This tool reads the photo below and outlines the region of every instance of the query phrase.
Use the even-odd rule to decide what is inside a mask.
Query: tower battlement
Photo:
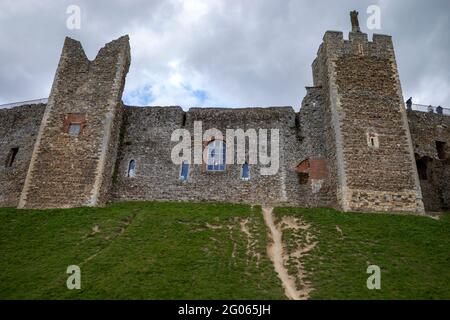
[[[367,34],[360,32],[358,24],[352,17],[353,31],[349,33],[349,40],[344,40],[342,32],[326,31],[316,59],[312,64],[314,85],[322,86],[325,104],[324,111],[325,127],[333,128],[327,138],[329,163],[333,163],[332,176],[335,180],[339,207],[346,211],[411,211],[424,212],[421,192],[407,119],[392,40],[391,36],[375,35],[369,42]]]

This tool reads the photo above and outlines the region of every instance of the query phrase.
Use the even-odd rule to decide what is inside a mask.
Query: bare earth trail
[[[285,266],[285,262],[288,258],[287,252],[285,254],[282,239],[282,231],[275,225],[272,212],[273,212],[273,207],[263,207],[262,209],[266,225],[269,229],[272,240],[272,243],[268,247],[267,252],[281,281],[286,295],[290,300],[299,300],[308,299],[310,288],[306,288],[303,290],[297,290],[296,280],[293,276],[289,275],[287,268]]]

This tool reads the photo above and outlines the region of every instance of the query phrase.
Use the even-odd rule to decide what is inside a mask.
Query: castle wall
[[[89,206],[101,205],[108,200],[121,123],[121,97],[130,60],[128,37],[122,37],[101,49],[94,61],[88,60],[79,42],[66,37],[66,39],[52,89],[35,144],[30,164],[19,203],[19,208],[43,208]],[[79,134],[71,134],[68,129],[72,123],[78,123],[81,127]]]
[[[350,33],[350,40],[344,40],[342,32],[328,32],[324,35],[324,42],[319,51],[319,57],[313,65],[315,85],[324,85],[327,105],[326,125],[334,129],[335,152],[329,156],[336,159],[334,172],[338,182],[337,197],[341,208],[346,211],[386,211],[423,212],[422,199],[404,107],[391,37],[374,35],[373,42],[369,42],[365,33]]]
[[[18,203],[28,169],[36,138],[45,108],[44,104],[38,105],[26,105],[9,109],[0,109],[0,207],[16,207]],[[19,148],[11,164],[12,148]]]
[[[326,147],[324,152],[327,160],[330,184],[333,188],[332,192],[334,199],[332,206],[338,209],[343,209],[342,202],[342,187],[346,182],[346,178],[343,166],[343,146],[341,130],[337,109],[332,107],[336,102],[336,95],[334,91],[335,87],[331,84],[334,80],[333,73],[328,70],[330,66],[328,62],[327,47],[324,42],[319,47],[316,59],[312,63],[313,80],[315,87],[322,88],[321,92],[323,104],[323,140]],[[340,39],[341,33],[329,32],[327,33],[335,35]]]
[[[121,136],[117,138],[120,143],[120,154],[117,164],[117,171],[113,174],[114,190],[113,201],[134,200],[219,201],[246,202],[253,203],[280,202],[284,187],[286,198],[282,204],[311,207],[336,206],[336,180],[332,177],[333,160],[328,156],[333,146],[327,142],[326,111],[323,91],[321,87],[311,87],[303,101],[300,113],[295,114],[295,124],[291,122],[293,114],[291,108],[283,108],[280,113],[291,127],[283,126],[283,165],[274,180],[276,188],[270,201],[265,196],[267,185],[261,184],[253,178],[255,168],[251,167],[251,180],[247,182],[240,179],[240,166],[236,165],[226,168],[233,171],[226,173],[205,173],[201,166],[192,167],[188,182],[184,183],[179,180],[180,167],[171,163],[170,154],[175,143],[170,141],[170,135],[175,129],[191,127],[194,118],[177,107],[127,107],[123,109],[124,120]],[[0,206],[16,206],[22,189],[35,141],[46,105],[31,105],[0,110],[0,160],[2,164],[0,168]],[[410,111],[407,115],[416,159],[427,159],[427,180],[420,179],[426,211],[448,210],[450,199],[450,171],[449,160],[439,159],[435,141],[446,142],[445,154],[450,155],[450,117],[429,113]],[[311,161],[325,159],[327,172],[318,185],[314,180],[314,167],[310,168],[308,180],[301,184],[296,169],[297,165],[307,159]],[[250,123],[259,126],[257,118],[243,117],[244,110],[237,110],[237,115],[221,115],[220,119],[232,117],[224,123],[235,123],[237,117],[246,123],[241,127],[250,128]],[[133,159],[137,162],[137,177],[127,178],[128,162]],[[213,184],[223,184],[226,188],[212,196],[208,188]],[[11,149],[18,147],[19,151],[11,167],[7,166]],[[210,109],[206,113],[194,117],[200,121],[206,114],[206,119],[219,109]],[[207,184],[198,194],[191,189],[197,189],[200,182]],[[209,121],[209,126],[219,127],[220,120]],[[267,128],[281,126],[270,124],[266,116]],[[205,179],[198,178],[196,175],[205,175]],[[257,195],[252,197],[247,196],[250,192]]]
[[[299,113],[298,118],[301,139],[300,149],[303,163],[307,162],[308,169],[304,170],[302,167],[298,168],[298,172],[300,184],[300,195],[299,202],[304,203],[311,207],[336,207],[336,180],[333,174],[333,167],[334,159],[330,157],[328,153],[333,144],[327,138],[327,129],[325,117],[325,96],[322,87],[307,87],[307,94],[302,102],[302,106]],[[308,174],[304,176],[305,171]],[[298,182],[293,184],[298,185]]]
[[[215,201],[230,202],[299,204],[301,199],[295,167],[300,161],[298,137],[295,117],[295,113],[291,107],[283,108],[212,109],[208,108],[193,108],[185,113],[179,107],[149,108],[128,107],[125,112],[126,116],[126,125],[120,149],[119,162],[114,190],[115,200],[164,200],[187,201]],[[171,134],[176,129],[184,128],[190,131],[191,137],[194,137],[194,121],[202,121],[203,131],[214,128],[220,130],[226,139],[226,129],[257,129],[278,129],[280,133],[280,168],[277,174],[268,176],[260,175],[261,164],[250,165],[250,181],[241,180],[242,164],[228,164],[225,172],[208,172],[202,164],[191,164],[188,181],[184,182],[180,180],[180,165],[173,165],[171,158],[171,150],[178,142],[171,142]],[[127,177],[128,166],[131,160],[136,160],[136,177]],[[272,148],[269,142],[268,149]]]
[[[416,161],[420,161],[427,166],[422,168],[425,172],[419,176],[426,211],[436,211],[449,210],[450,206],[450,117],[431,113],[427,113],[415,111],[408,111],[408,120],[411,133]],[[443,150],[444,155],[439,155],[436,142],[445,142]]]

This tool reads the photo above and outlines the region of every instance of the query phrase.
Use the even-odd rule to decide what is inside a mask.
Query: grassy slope
[[[311,299],[450,299],[450,215],[445,215],[438,221],[425,217],[395,215],[340,213],[330,209],[317,209],[313,210],[286,208],[279,208],[275,211],[278,218],[288,215],[298,217],[310,223],[318,241],[317,246],[306,259],[305,267],[315,290],[311,294]],[[366,281],[369,276],[366,272],[367,266],[371,264],[378,265],[381,269],[381,290],[367,290]],[[343,237],[339,234],[336,225],[342,230]]]
[[[257,297],[263,299],[283,299],[284,295],[272,266],[265,254],[267,237],[259,207],[252,208],[242,205],[211,204],[144,203],[115,204],[107,208],[89,208],[45,211],[19,211],[12,209],[0,209],[0,299],[40,298],[115,299],[123,298],[146,299],[249,299]],[[262,255],[257,267],[255,257],[247,258],[247,238],[240,228],[240,221],[244,218],[250,218],[249,228],[258,240],[253,249]],[[80,265],[82,289],[70,291],[65,286],[67,265]],[[92,227],[95,223],[100,226],[100,233],[92,234]],[[221,228],[208,228],[207,223]],[[236,242],[235,257],[231,256]]]
[[[244,205],[214,204],[147,203],[116,204],[106,208],[88,208],[44,211],[0,209],[0,299],[37,299],[42,298],[89,299],[285,299],[281,285],[266,254],[267,232],[259,207],[253,209]],[[274,212],[278,217],[287,216],[299,217],[312,225],[310,231],[315,234],[318,244],[311,254],[303,258],[314,288],[312,299],[408,299],[412,298],[435,299],[450,298],[450,219],[448,215],[437,221],[425,217],[390,215],[346,214],[327,209],[307,209],[279,208]],[[382,270],[382,290],[370,292],[366,287],[366,269],[369,264],[379,265]],[[67,278],[66,267],[73,264],[81,266],[82,290],[67,290],[65,284]],[[253,238],[250,243],[240,226],[243,219],[249,219],[248,226]],[[283,238],[289,244],[292,236],[302,239],[303,235],[290,231],[284,233]],[[101,232],[93,234],[92,227],[97,223]],[[337,230],[336,225],[343,231],[343,239]],[[256,253],[261,256],[258,263]]]

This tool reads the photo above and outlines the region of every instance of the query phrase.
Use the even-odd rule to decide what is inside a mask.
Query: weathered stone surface
[[[425,169],[426,171],[426,179],[420,179],[421,188],[422,190],[425,208],[428,211],[436,211],[449,210],[450,206],[450,117],[437,114],[414,111],[408,111],[408,117],[409,125],[413,141],[415,157],[417,161],[425,161],[427,165]],[[443,152],[445,157],[440,158],[438,154],[436,142],[444,142]]]
[[[295,113],[292,108],[249,108],[245,109],[193,108],[186,113],[179,107],[153,107],[149,108],[130,107],[126,109],[126,125],[120,150],[119,163],[114,191],[115,200],[159,200],[194,201],[222,201],[256,203],[283,203],[289,201],[285,178],[286,174],[294,174],[296,159],[292,160],[291,155],[300,146],[292,139],[296,139]],[[245,131],[249,128],[264,129],[279,129],[281,138],[280,147],[282,151],[280,169],[276,175],[261,176],[259,164],[250,166],[250,181],[241,180],[241,164],[228,164],[225,172],[208,172],[202,164],[191,164],[188,181],[180,181],[180,165],[173,165],[171,158],[171,150],[178,142],[171,142],[171,135],[174,130],[182,128],[189,130],[192,138],[194,137],[194,121],[202,121],[203,131],[214,128],[221,131],[226,140],[226,129],[241,129]],[[137,165],[135,177],[127,177],[128,164],[134,159]],[[290,172],[286,173],[285,162],[290,162]]]
[[[332,165],[332,178],[337,180],[337,197],[338,207],[346,211],[390,211],[423,212],[422,196],[415,166],[411,142],[391,38],[387,36],[374,35],[372,43],[367,40],[367,33],[350,33],[349,40],[344,40],[341,32],[327,32],[317,58],[313,65],[315,86],[323,86],[325,97],[325,127],[332,127],[334,132],[328,133],[327,139],[332,146],[328,156]],[[373,137],[372,145],[368,142]]]
[[[34,148],[26,180],[24,184],[19,203],[19,208],[44,208],[100,205],[106,202],[110,190],[112,171],[114,167],[122,115],[121,97],[130,61],[128,37],[123,37],[108,44],[100,50],[94,61],[88,60],[79,42],[66,37],[55,79]],[[79,135],[72,135],[67,132],[67,120],[70,114],[78,114],[86,120]]]
[[[32,105],[17,107],[10,109],[0,109],[0,206],[11,207],[16,207],[20,196],[28,169],[36,138],[45,108],[45,105]],[[11,166],[9,166],[8,160],[12,148],[18,148],[17,154]]]

